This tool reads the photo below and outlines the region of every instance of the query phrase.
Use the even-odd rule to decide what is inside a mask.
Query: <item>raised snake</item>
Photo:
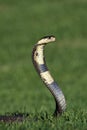
[[[56,108],[54,114],[56,116],[63,113],[65,111],[66,107],[66,103],[64,95],[58,84],[55,82],[48,69],[46,63],[44,55],[44,49],[45,45],[51,42],[55,41],[55,37],[52,35],[50,36],[46,36],[40,39],[34,46],[32,53],[32,60],[36,70],[38,73],[40,77],[46,86],[50,91],[54,97],[56,105]]]
[[[35,67],[35,68],[40,76],[40,77],[50,91],[54,97],[56,104],[56,108],[54,112],[54,116],[58,116],[58,115],[63,113],[65,111],[66,107],[66,103],[64,95],[62,91],[59,87],[59,85],[55,82],[48,69],[46,65],[44,54],[43,51],[44,53],[44,49],[45,45],[51,42],[55,41],[55,37],[53,36],[48,36],[44,37],[37,42],[37,44],[35,44],[32,52],[32,57],[33,63]],[[22,121],[28,117],[29,115],[25,113],[12,113],[14,114],[6,115],[0,115],[0,122],[11,122],[18,121],[18,122]]]

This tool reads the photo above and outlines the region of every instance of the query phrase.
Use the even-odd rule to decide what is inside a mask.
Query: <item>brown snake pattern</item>
[[[46,63],[44,55],[44,49],[45,45],[51,42],[55,41],[55,37],[51,35],[52,36],[46,36],[40,39],[37,43],[36,45],[35,43],[32,53],[32,57],[33,63],[35,67],[35,68],[37,71],[40,77],[46,86],[50,91],[54,97],[56,104],[56,108],[54,114],[56,116],[64,112],[66,108],[66,103],[64,95],[58,84],[55,82],[48,69],[46,65]]]

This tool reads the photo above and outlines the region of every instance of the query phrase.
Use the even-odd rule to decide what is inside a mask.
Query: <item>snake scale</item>
[[[56,116],[63,113],[65,111],[66,107],[66,103],[64,95],[58,84],[56,83],[50,73],[46,64],[45,58],[44,55],[44,49],[45,45],[51,42],[54,42],[55,41],[55,37],[52,35],[50,36],[46,36],[40,39],[34,46],[32,53],[32,59],[34,66],[40,77],[46,86],[50,91],[54,97],[56,105],[56,108],[54,114]]]

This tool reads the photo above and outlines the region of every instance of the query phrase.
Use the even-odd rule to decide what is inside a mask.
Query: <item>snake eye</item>
[[[56,38],[52,35],[47,37],[50,39],[53,38]]]
[[[49,36],[48,35],[48,39],[51,39],[53,37]]]

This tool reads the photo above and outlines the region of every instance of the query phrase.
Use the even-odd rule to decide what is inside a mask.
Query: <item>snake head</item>
[[[50,36],[46,36],[40,39],[37,44],[42,45],[47,44],[47,43],[55,41],[55,36],[51,35]]]

